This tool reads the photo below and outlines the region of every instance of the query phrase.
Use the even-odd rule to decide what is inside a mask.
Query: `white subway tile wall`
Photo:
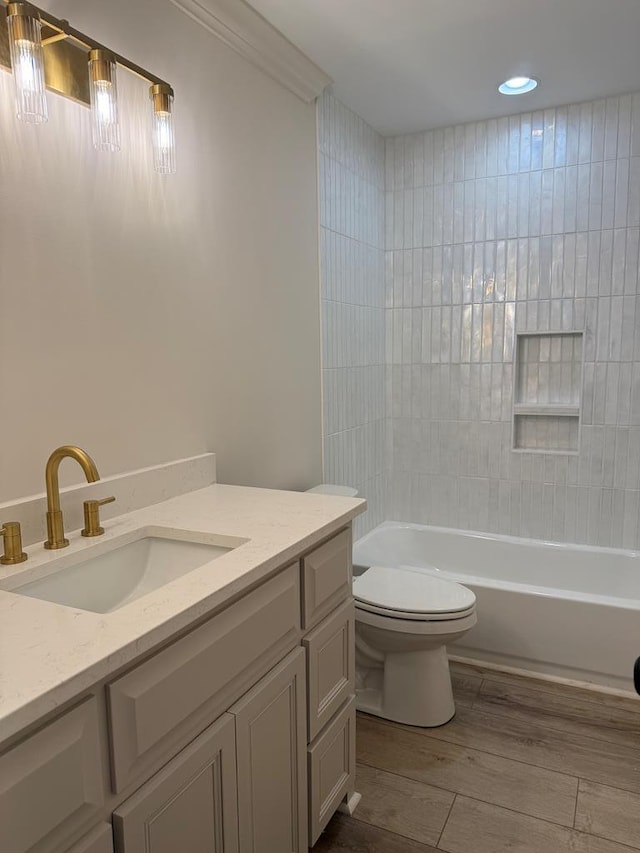
[[[385,140],[356,115],[326,92],[318,102],[320,194],[321,287],[323,328],[324,481],[353,486],[368,500],[369,509],[356,523],[356,536],[362,535],[385,519],[385,377],[384,166]]]
[[[640,548],[640,313],[638,309],[638,260],[640,233],[640,94],[608,99],[386,140],[387,358],[392,370],[389,387],[391,473],[388,516],[395,519],[562,541]],[[515,332],[584,331],[581,438],[579,455],[512,452],[511,434]],[[551,361],[563,362],[562,352],[550,352]]]
[[[385,518],[561,541],[640,548],[640,311],[638,307],[638,270],[640,239],[640,93],[385,140],[328,94],[319,101],[319,121],[324,372],[325,480],[357,485],[372,505],[357,532],[362,533]],[[512,431],[515,332],[583,331],[580,450],[578,455],[514,452]]]

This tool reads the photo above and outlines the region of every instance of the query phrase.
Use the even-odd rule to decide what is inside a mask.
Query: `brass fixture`
[[[17,93],[22,92],[22,100],[27,102],[27,108],[22,109],[18,102],[18,114],[21,120],[38,123],[47,120],[46,88],[86,106],[92,106],[95,122],[106,117],[106,97],[92,103],[91,88],[97,83],[112,84],[111,98],[115,106],[115,68],[117,64],[147,81],[150,86],[150,96],[155,105],[152,114],[155,122],[158,114],[153,92],[159,87],[173,94],[169,85],[161,78],[71,26],[67,20],[57,18],[41,8],[23,0],[0,0],[0,10],[5,7],[7,18],[0,13],[0,65],[13,71],[16,79]],[[114,151],[119,149],[119,134],[114,130],[113,137],[93,139],[97,149]],[[11,60],[19,42],[23,53],[29,52],[28,61],[16,64]],[[32,76],[21,83],[18,79],[21,67]],[[34,102],[33,80],[38,83],[39,100]],[[169,169],[163,162],[160,172],[167,173],[175,171],[171,162]],[[116,120],[108,123],[117,126],[117,113],[114,105],[110,110]],[[171,127],[170,139],[171,147],[175,145]],[[162,115],[172,115],[169,108]]]
[[[150,87],[149,95],[153,103],[153,107],[154,113],[163,112],[171,113],[171,106],[174,95],[173,89],[167,84],[157,84]]]
[[[76,446],[62,446],[53,451],[47,462],[46,469],[47,512],[46,514],[48,538],[43,547],[49,550],[55,550],[67,547],[69,543],[64,534],[64,527],[63,516],[60,506],[60,499],[58,475],[59,465],[64,458],[71,458],[78,462],[82,469],[88,482],[97,482],[100,478],[95,464],[89,455],[83,450]]]
[[[99,508],[116,500],[115,496],[111,496],[100,500],[89,500],[84,502],[84,521],[85,525],[81,532],[82,537],[94,537],[104,534],[104,529],[100,524]]]
[[[27,560],[27,554],[22,551],[22,545],[21,528],[19,522],[6,522],[0,529],[0,535],[4,537],[4,552],[0,559],[0,564],[5,565],[13,565],[21,563]]]
[[[93,82],[102,81],[112,83],[113,71],[113,65],[116,61],[115,55],[110,51],[102,49],[93,49],[89,52],[90,72],[90,76]]]

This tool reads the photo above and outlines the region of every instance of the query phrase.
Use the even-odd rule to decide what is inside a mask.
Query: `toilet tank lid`
[[[455,613],[467,610],[475,604],[476,598],[472,591],[458,583],[407,569],[374,566],[353,580],[354,597],[359,601],[390,610],[420,613]]]
[[[332,484],[321,484],[307,490],[306,491],[310,493],[322,494],[349,497],[355,497],[358,495],[358,491],[352,487]]]

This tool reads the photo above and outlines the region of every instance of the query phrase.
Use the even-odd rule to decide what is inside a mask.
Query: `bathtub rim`
[[[556,541],[513,536],[508,534],[503,534],[440,526],[411,522],[384,520],[354,542],[354,547],[359,543],[369,539],[377,531],[384,528],[415,529],[425,529],[440,533],[458,534],[477,539],[502,541],[517,545],[525,544],[531,546],[563,551],[568,550],[583,553],[593,553],[624,556],[640,558],[640,550],[623,549],[606,546],[596,546],[574,543],[554,542]]]
[[[396,567],[405,570],[429,573],[439,577],[450,579],[457,583],[489,589],[506,590],[543,598],[552,598],[604,605],[634,611],[640,610],[640,598],[626,598],[583,592],[579,590],[537,585],[496,579],[482,575],[463,574],[439,569],[434,566],[419,566],[401,563]],[[566,543],[562,543],[519,537],[409,522],[384,521],[353,543],[354,567],[366,569],[371,567],[358,562],[355,558],[355,551],[360,544],[369,541],[377,531],[385,529],[400,529],[423,530],[463,536],[477,540],[498,541],[518,546],[527,545],[537,549],[595,554],[606,556],[623,556],[640,560],[640,551]]]

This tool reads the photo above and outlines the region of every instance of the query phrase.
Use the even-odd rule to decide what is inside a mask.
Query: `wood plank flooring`
[[[451,723],[437,729],[419,729],[359,714],[357,726],[358,777],[356,787],[363,797],[354,817],[335,816],[314,849],[318,853],[427,853],[438,850],[452,853],[628,853],[640,850],[640,699],[616,697],[457,663],[451,666],[457,713]]]

